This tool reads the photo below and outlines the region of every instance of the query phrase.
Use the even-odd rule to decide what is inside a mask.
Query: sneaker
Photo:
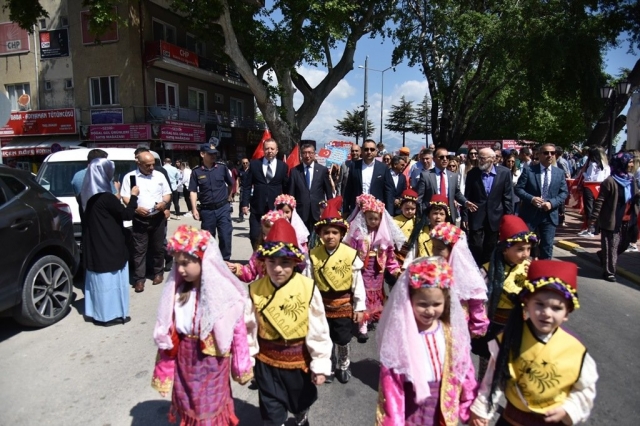
[[[309,408],[301,413],[296,413],[294,414],[295,422],[297,426],[309,426],[308,416],[309,410]]]
[[[340,369],[336,370],[335,375],[338,381],[343,384],[346,384],[352,376],[351,370],[348,368],[344,370]]]
[[[582,237],[589,236],[591,234],[588,229],[587,229],[580,231],[577,235],[577,236]]]
[[[334,378],[335,377],[333,373],[330,375],[325,376],[325,383],[329,384],[333,382]]]
[[[616,282],[616,278],[615,275],[611,274],[607,275],[603,275],[603,279],[609,282]]]
[[[175,220],[179,220],[180,218],[180,217],[174,214],[175,215],[171,215],[171,219]]]
[[[639,251],[636,244],[630,244],[630,245],[625,252],[630,252],[628,253],[635,252],[639,252]]]
[[[190,212],[185,213],[183,216],[186,217],[193,217],[192,213]]]

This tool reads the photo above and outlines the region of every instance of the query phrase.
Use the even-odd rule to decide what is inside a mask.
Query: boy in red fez
[[[316,284],[322,296],[330,334],[337,357],[332,357],[336,362],[335,376],[342,383],[347,383],[351,377],[350,362],[350,343],[352,336],[351,330],[354,322],[359,324],[363,319],[363,314],[366,309],[366,293],[361,272],[364,265],[356,250],[341,242],[349,228],[347,221],[343,219],[336,205],[330,203],[323,212],[319,222],[315,223],[315,232],[320,236],[322,243],[310,251],[311,270]],[[333,380],[333,374],[327,377],[327,383]]]
[[[331,358],[332,344],[321,295],[314,281],[295,271],[298,265],[305,262],[305,258],[298,245],[295,231],[287,219],[277,219],[271,228],[263,244],[258,250],[258,256],[265,264],[267,275],[249,285],[250,302],[245,317],[251,354],[255,357],[254,374],[259,393],[260,412],[265,425],[280,425],[286,422],[289,412],[294,414],[297,425],[308,425],[308,410],[317,398],[316,386],[324,383],[325,377],[331,374]]]
[[[471,425],[478,426],[487,425],[503,393],[508,402],[496,426],[510,425],[570,425],[586,421],[593,406],[598,376],[595,362],[581,342],[560,327],[565,322],[572,311],[579,308],[577,289],[577,267],[574,263],[549,260],[540,260],[531,262],[526,278],[521,283],[522,289],[512,310],[503,334],[489,343],[491,358],[477,398],[473,403]]]

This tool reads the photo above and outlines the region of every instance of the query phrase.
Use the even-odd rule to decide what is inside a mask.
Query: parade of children
[[[321,423],[313,405],[326,394],[317,388],[324,384],[332,392],[351,388],[358,375],[356,363],[367,361],[375,365],[371,388],[379,393],[374,416],[376,426],[452,426],[457,424],[512,426],[568,425],[586,422],[594,405],[598,375],[595,361],[579,339],[562,327],[578,307],[578,267],[574,262],[532,259],[539,238],[518,215],[502,215],[496,246],[487,264],[477,265],[464,230],[453,222],[448,198],[435,193],[420,207],[420,195],[409,187],[395,200],[401,214],[390,216],[384,202],[365,192],[355,198],[355,210],[342,213],[343,200],[339,195],[320,202],[320,219],[309,230],[296,211],[296,198],[280,193],[261,219],[262,232],[251,256],[224,262],[215,238],[206,231],[183,225],[168,237],[167,252],[174,256],[173,267],[163,287],[153,337],[158,349],[151,386],[163,396],[170,396],[169,419],[183,425],[239,425],[230,381],[251,385],[247,391],[257,395],[260,423],[267,426],[337,424],[327,414]],[[332,411],[350,410],[349,398],[331,406]]]

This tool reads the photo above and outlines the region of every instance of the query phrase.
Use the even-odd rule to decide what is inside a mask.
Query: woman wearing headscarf
[[[111,191],[111,184],[114,174],[114,163],[104,158],[100,158],[92,161],[89,165],[84,179],[80,196],[82,205],[85,212],[83,220],[83,255],[85,270],[85,316],[93,319],[95,324],[107,326],[117,324],[123,324],[129,321],[129,283],[128,260],[129,256],[125,239],[123,221],[132,220],[137,206],[138,186],[131,188],[131,200],[126,208]]]
[[[632,173],[633,158],[629,153],[621,152],[614,156],[610,163],[610,175],[601,184],[599,195],[594,205],[593,211],[590,217],[590,223],[594,225],[597,221],[601,229],[601,249],[599,255],[603,269],[603,278],[608,281],[615,282],[617,256],[625,250],[629,240],[627,236],[629,224],[636,221],[638,212],[637,195],[638,188]],[[620,239],[624,240],[622,245]]]

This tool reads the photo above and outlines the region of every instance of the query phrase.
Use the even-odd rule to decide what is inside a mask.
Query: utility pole
[[[368,104],[367,99],[368,101],[368,56],[366,56],[365,63],[364,91],[364,119],[363,128],[364,130],[363,141],[367,139],[367,120]]]

